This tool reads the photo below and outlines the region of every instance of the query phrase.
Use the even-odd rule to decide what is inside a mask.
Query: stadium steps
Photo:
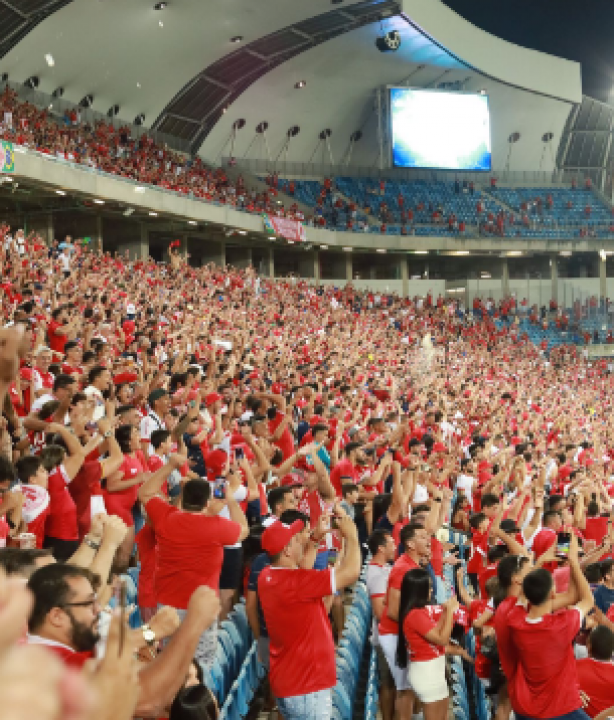
[[[239,176],[243,177],[245,186],[249,191],[254,190],[259,193],[268,192],[269,188],[266,182],[238,163],[237,165],[232,166],[225,164],[224,170],[228,178],[236,183]],[[313,215],[313,208],[306,204],[299,201],[293,196],[285,193],[278,189],[279,198],[284,201],[284,206],[288,206],[294,202],[306,218]],[[287,198],[290,202],[288,205]]]
[[[492,201],[503,209],[508,213],[514,215],[518,215],[518,210],[516,210],[491,193],[486,187],[480,188],[481,192],[485,199]]]
[[[342,192],[336,187],[333,191],[335,194],[347,204],[354,203],[358,206],[358,203],[352,198]],[[363,214],[366,218],[368,226],[375,226],[379,227],[382,224],[380,220],[372,214],[367,214],[362,210]]]

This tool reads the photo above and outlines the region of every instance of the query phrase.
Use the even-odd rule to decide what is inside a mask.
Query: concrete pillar
[[[96,220],[96,227],[94,236],[92,239],[93,247],[100,252],[103,252],[103,219],[101,215],[97,215]]]
[[[606,257],[599,256],[599,278],[600,282],[599,287],[600,305],[605,306],[605,300],[607,297],[607,282],[606,261]]]
[[[274,278],[275,271],[274,270],[274,253],[272,247],[268,247],[265,256],[265,275],[270,278]]]
[[[558,272],[557,257],[553,256],[550,263],[551,273],[551,298],[557,302],[558,302]]]
[[[141,234],[140,241],[136,250],[136,257],[144,260],[148,258],[149,254],[149,228],[145,224],[141,224]]]
[[[507,258],[502,258],[502,292],[503,296],[509,296],[510,292],[509,287],[509,267]]]
[[[403,297],[407,297],[409,293],[409,277],[408,260],[406,255],[401,255],[399,260],[400,264],[400,274],[402,282],[402,293]]]
[[[351,282],[353,278],[353,267],[352,256],[351,252],[345,252],[345,278],[347,282]]]
[[[180,249],[181,253],[187,261],[188,247],[188,234],[184,233],[185,234],[182,234],[180,239],[181,241],[181,245]]]
[[[426,261],[425,266],[424,279],[430,279],[429,270],[429,265],[428,261]]]
[[[320,286],[320,254],[318,250],[313,250],[313,259],[314,265],[313,272],[314,282],[316,286]]]
[[[220,267],[224,268],[226,264],[226,241],[222,239],[220,246],[220,252],[219,259]]]

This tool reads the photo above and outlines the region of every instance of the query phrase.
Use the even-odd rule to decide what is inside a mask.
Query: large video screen
[[[390,104],[393,162],[395,167],[475,171],[489,171],[491,167],[490,121],[488,99],[486,95],[405,88],[390,88]]]

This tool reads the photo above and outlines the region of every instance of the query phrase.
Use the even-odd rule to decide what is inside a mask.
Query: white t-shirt
[[[457,478],[456,484],[457,488],[459,488],[463,490],[466,497],[471,504],[472,502],[472,489],[476,482],[476,479],[471,476],[460,474]]]
[[[246,486],[241,486],[234,492],[233,497],[236,502],[242,502],[246,500],[248,496],[248,492]],[[226,505],[219,514],[219,516],[230,520],[230,513]],[[228,546],[223,546],[226,548],[237,548],[242,546],[242,542],[238,542]],[[211,483],[212,487],[215,483]]]
[[[388,564],[382,565],[371,562],[368,566],[365,578],[367,590],[370,598],[386,596],[388,585],[388,581],[392,566]],[[374,647],[379,645],[378,623],[379,622],[373,613],[371,642]]]

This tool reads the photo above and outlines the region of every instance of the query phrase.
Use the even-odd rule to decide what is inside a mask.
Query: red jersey
[[[393,620],[389,617],[387,612],[390,589],[400,590],[404,576],[408,571],[420,567],[406,554],[404,554],[396,560],[390,573],[384,606],[378,629],[379,635],[398,634],[398,622]]]
[[[589,704],[583,709],[592,719],[612,705],[614,700],[613,692],[614,684],[614,665],[610,662],[599,661],[592,658],[584,658],[576,661],[577,676],[580,688],[589,698]]]
[[[515,713],[536,718],[549,718],[562,716],[582,708],[580,690],[572,643],[581,627],[582,617],[577,607],[545,615],[537,620],[531,620],[523,609],[517,606],[510,612],[507,620],[515,653],[514,672],[508,676],[508,690]]]
[[[428,606],[421,608],[415,608],[408,613],[403,623],[403,631],[408,647],[411,662],[423,662],[435,659],[445,654],[445,646],[434,644],[429,641],[426,636],[429,632],[437,626],[438,622],[435,618],[434,609],[435,606]],[[441,614],[441,610],[437,615],[438,618]]]
[[[185,610],[193,591],[201,585],[206,585],[219,592],[219,578],[223,561],[224,547],[235,544],[240,536],[241,528],[239,524],[218,516],[213,517],[195,513],[186,512],[170,505],[160,498],[152,498],[146,505],[145,509],[155,532],[157,545],[157,557],[155,575],[155,594],[158,603]]]
[[[270,679],[272,691],[276,697],[290,697],[307,694],[334,687],[336,683],[335,650],[327,612],[321,599],[336,592],[333,570],[296,570],[270,567],[263,568],[258,580],[258,594],[270,639]]]
[[[67,487],[71,482],[62,464],[49,474],[48,481],[48,489],[50,501],[49,512],[45,527],[45,536],[62,540],[79,540],[77,518],[77,511],[75,503]]]
[[[119,516],[130,528],[135,524],[132,515],[132,509],[137,500],[138,490],[138,484],[123,490],[113,492],[105,489],[104,494],[105,505],[109,514]],[[138,449],[133,456],[129,455],[124,455],[124,460],[119,470],[123,472],[123,479],[130,480],[135,478],[144,473],[147,466],[147,463],[142,452]]]

